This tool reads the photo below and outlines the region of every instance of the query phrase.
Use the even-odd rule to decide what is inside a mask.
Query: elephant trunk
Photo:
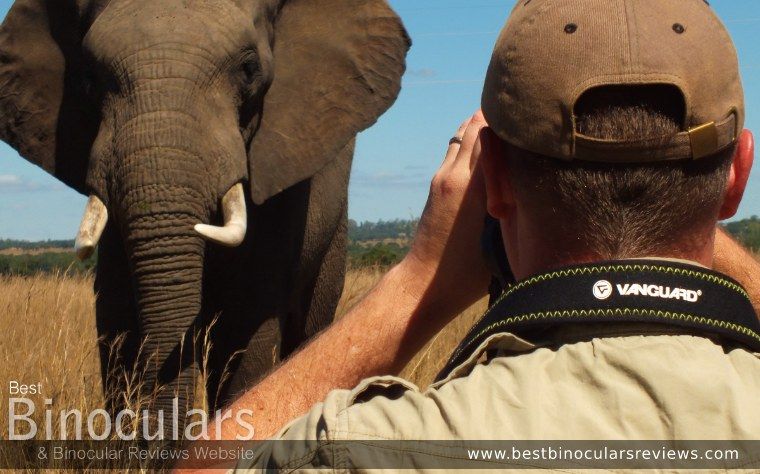
[[[124,201],[124,233],[131,270],[138,316],[138,328],[143,339],[139,360],[138,373],[144,386],[138,392],[154,414],[164,410],[164,426],[169,426],[174,397],[179,399],[180,414],[184,414],[193,400],[195,377],[195,341],[200,325],[198,320],[201,310],[205,242],[192,228],[197,222],[207,219],[206,203],[199,199],[194,202],[186,197],[196,194],[192,190],[174,186],[160,188],[149,186],[131,193]],[[181,418],[179,430],[183,424]]]
[[[145,385],[141,392],[153,398],[151,405],[166,412],[171,410],[173,397],[178,397],[181,410],[191,403],[194,390],[194,344],[197,321],[201,308],[204,243],[192,230],[193,216],[174,215],[174,223],[168,225],[147,217],[135,220],[132,225],[141,236],[130,242],[132,263],[140,330],[144,338],[140,361],[140,367]]]

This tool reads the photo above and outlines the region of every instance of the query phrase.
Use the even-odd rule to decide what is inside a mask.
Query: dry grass
[[[10,381],[31,384],[41,383],[43,396],[31,396],[39,410],[31,417],[40,427],[44,426],[43,412],[45,398],[54,400],[50,408],[55,415],[52,425],[52,439],[59,439],[61,431],[55,418],[62,410],[77,409],[86,414],[104,406],[100,377],[94,313],[94,299],[91,276],[74,276],[65,274],[30,277],[12,277],[0,276],[0,380],[0,393],[8,395]],[[456,345],[484,309],[486,303],[482,302],[454,321],[421,351],[401,374],[421,386],[428,385],[450,355]],[[347,276],[344,292],[338,307],[338,317],[342,316],[366,294],[382,276],[382,271],[375,269],[351,270]],[[6,405],[0,412],[0,427],[7,436],[8,412]],[[197,406],[205,408],[202,374],[199,384]],[[3,456],[14,456],[13,452],[0,450],[0,462]],[[139,403],[131,408],[139,412]],[[45,438],[44,432],[37,437]]]
[[[38,255],[48,253],[66,253],[73,254],[75,250],[71,249],[64,249],[55,247],[45,248],[27,249],[15,248],[0,249],[0,255],[8,255],[12,256],[27,255]]]
[[[475,322],[484,312],[487,306],[487,301],[485,299],[463,313],[428,343],[415,357],[402,372],[401,376],[422,387],[429,385],[443,366],[458,344]],[[345,288],[337,312],[337,317],[340,318],[372,288],[382,276],[382,272],[376,269],[351,270],[347,275]]]
[[[53,398],[55,406],[63,408],[103,406],[97,351],[92,280],[89,276],[58,275],[50,276],[23,277],[0,277],[0,379],[3,383],[2,392],[7,393],[9,382],[13,380],[23,383],[42,383],[43,392],[47,398]],[[7,411],[1,410],[0,417],[3,426],[7,426],[5,418]]]
[[[24,384],[41,384],[42,395],[14,395],[32,399],[36,406],[36,413],[31,417],[39,427],[44,426],[41,412],[44,406],[44,399],[53,399],[52,409],[56,414],[62,410],[79,409],[84,413],[104,405],[99,373],[94,312],[94,300],[91,277],[60,274],[28,278],[1,276],[0,281],[0,380],[4,400],[10,397],[10,382],[14,381]],[[4,465],[23,455],[17,450],[9,449],[0,453]],[[3,428],[3,438],[8,435],[8,405],[0,411],[0,424]],[[61,432],[58,423],[52,423],[53,439],[59,438]],[[44,439],[46,435],[39,432],[38,439]],[[18,431],[26,430],[26,426],[21,424]],[[24,407],[19,407],[19,412],[24,413]]]
[[[420,387],[425,387],[431,383],[448,360],[457,346],[471,328],[483,314],[487,308],[487,298],[480,302],[461,314],[433,338],[413,359],[403,371],[401,376],[412,381]]]

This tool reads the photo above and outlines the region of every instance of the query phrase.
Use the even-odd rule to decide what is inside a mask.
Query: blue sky
[[[408,67],[400,97],[390,111],[371,129],[360,135],[355,156],[350,193],[350,217],[357,220],[372,220],[417,217],[424,206],[430,178],[439,165],[448,140],[460,122],[479,106],[481,87],[493,44],[513,4],[514,0],[389,0],[404,21],[414,43],[408,59]],[[42,239],[74,237],[86,199],[21,158],[5,144],[0,143],[0,238]],[[710,0],[712,4],[731,32],[739,51],[747,103],[747,128],[760,132],[760,49],[756,46],[760,38],[760,0]],[[760,162],[753,174],[739,217],[760,214]],[[0,0],[0,17],[4,17],[12,2],[8,0]]]

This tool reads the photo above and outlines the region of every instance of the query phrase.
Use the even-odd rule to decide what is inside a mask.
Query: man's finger
[[[464,159],[469,167],[470,157],[477,142],[481,129],[487,125],[484,117],[480,109],[471,119],[463,138],[462,144],[459,149],[457,160]]]
[[[463,137],[466,130],[472,120],[472,117],[468,117],[459,127],[455,136],[461,139]]]
[[[442,170],[447,169],[451,166],[455,160],[458,153],[461,145],[461,141],[451,141],[448,146],[448,148],[443,162],[440,169]],[[470,117],[461,124],[453,137],[461,139],[464,135],[473,117]]]
[[[461,145],[459,142],[454,141],[449,143],[446,155],[442,167],[453,161],[456,157],[458,152]],[[472,116],[462,123],[453,137],[461,139],[464,135],[472,119]]]

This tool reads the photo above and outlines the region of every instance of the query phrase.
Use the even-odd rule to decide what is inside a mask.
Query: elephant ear
[[[384,0],[285,0],[275,21],[273,55],[275,63],[273,81],[265,97],[261,124],[249,148],[250,181],[253,201],[259,204],[283,190],[315,174],[333,159],[361,131],[372,125],[394,102],[400,90],[401,78],[405,70],[405,57],[411,43],[401,21]]]
[[[81,44],[79,8],[73,0],[16,0],[0,28],[0,138],[12,146],[25,158],[41,167],[78,191],[85,192],[85,180],[89,151],[97,126],[91,114],[84,110],[85,99],[81,83]]]

